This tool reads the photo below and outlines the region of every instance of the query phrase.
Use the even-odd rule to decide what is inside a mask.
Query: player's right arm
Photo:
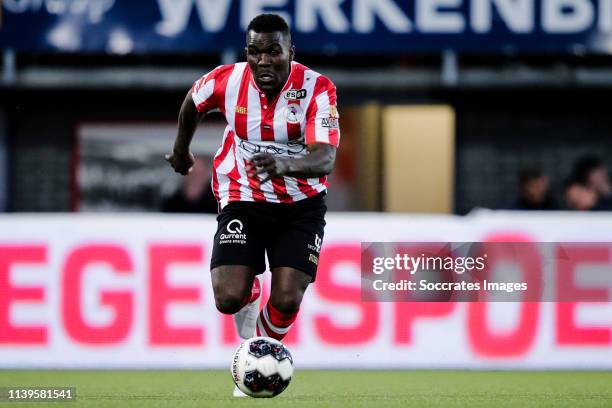
[[[189,173],[195,161],[193,154],[190,151],[190,145],[199,122],[204,115],[209,111],[215,108],[216,99],[214,94],[215,84],[215,80],[222,67],[219,67],[196,81],[193,86],[187,94],[182,104],[179,112],[178,125],[178,130],[172,153],[166,156],[166,159],[174,169],[178,173],[185,175]]]
[[[190,152],[190,145],[197,126],[203,114],[197,111],[196,106],[194,102],[190,90],[183,101],[179,114],[178,123],[178,130],[174,145],[172,154],[166,155],[166,159],[177,173],[184,175],[189,173],[195,161],[194,155]]]

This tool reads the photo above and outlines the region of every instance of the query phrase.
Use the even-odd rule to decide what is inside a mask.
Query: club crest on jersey
[[[287,91],[286,91],[284,95],[284,98],[288,100],[297,100],[306,98],[307,94],[307,93],[306,89],[291,89]]]
[[[300,123],[304,115],[303,109],[299,105],[293,104],[289,104],[285,109],[285,117],[288,123],[296,124]]]

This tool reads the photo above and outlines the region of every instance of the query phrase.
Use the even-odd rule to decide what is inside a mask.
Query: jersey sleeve
[[[336,88],[332,82],[324,76],[320,76],[317,80],[315,87],[315,91],[307,111],[305,138],[306,144],[323,143],[329,144],[338,147],[340,139],[339,116],[337,106]]]
[[[191,95],[198,112],[205,113],[218,108],[217,103],[218,99],[215,94],[215,84],[218,80],[220,68],[219,66],[212,71],[206,74],[196,81],[194,83],[191,90]]]

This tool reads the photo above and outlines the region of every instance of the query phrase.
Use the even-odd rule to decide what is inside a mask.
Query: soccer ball
[[[273,397],[284,391],[290,383],[293,372],[293,362],[290,352],[280,341],[267,337],[256,337],[244,341],[235,352],[232,361],[231,372],[234,383],[246,394],[252,397]]]

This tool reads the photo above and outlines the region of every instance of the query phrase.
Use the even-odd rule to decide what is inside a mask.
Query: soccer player
[[[282,340],[296,318],[306,288],[315,279],[324,231],[326,206],[324,200],[327,187],[327,175],[332,171],[340,136],[335,86],[328,78],[294,61],[295,50],[287,24],[279,15],[263,14],[254,18],[248,26],[246,40],[246,62],[220,66],[196,81],[183,102],[179,115],[179,127],[172,154],[165,156],[175,170],[185,176],[195,162],[189,146],[201,116],[213,110],[219,110],[225,117],[227,124],[221,145],[214,159],[213,190],[220,207],[211,263],[212,282],[217,310],[226,314],[233,314],[238,333],[244,340],[256,334]],[[272,276],[270,299],[260,312],[260,274],[266,270],[265,259],[266,252]]]

